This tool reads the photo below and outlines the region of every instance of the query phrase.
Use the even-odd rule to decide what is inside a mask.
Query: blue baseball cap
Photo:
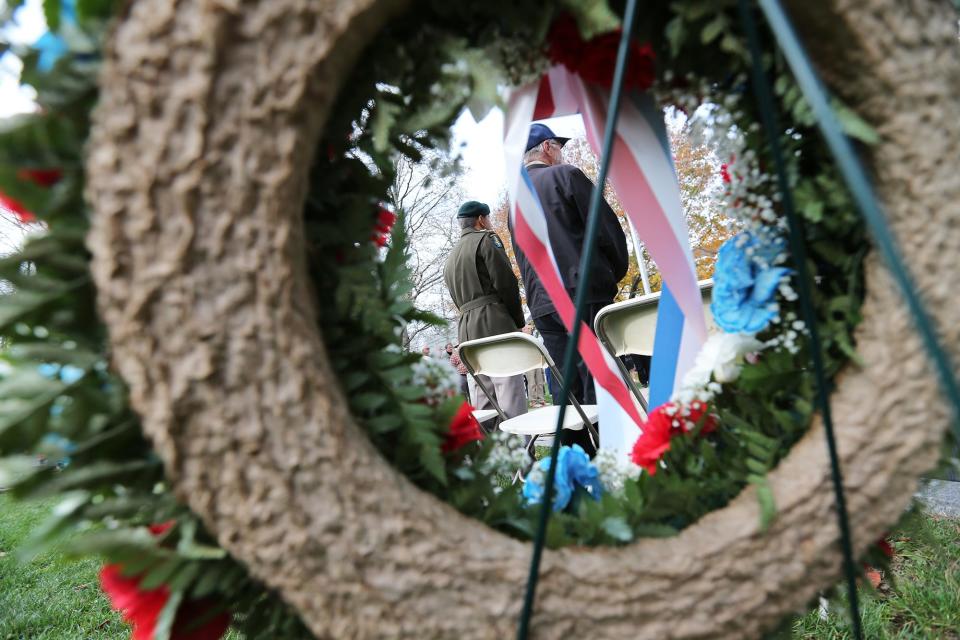
[[[527,143],[525,149],[526,152],[544,141],[551,139],[556,140],[563,146],[570,138],[557,136],[548,126],[538,123],[534,123],[530,127]]]

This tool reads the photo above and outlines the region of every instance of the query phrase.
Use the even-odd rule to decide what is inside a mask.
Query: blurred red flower
[[[36,218],[34,214],[27,209],[17,200],[8,196],[0,191],[0,207],[8,210],[13,213],[17,220],[24,224],[35,222]]]
[[[57,183],[62,177],[62,170],[55,168],[47,169],[20,169],[17,173],[18,179],[32,182],[43,187],[50,187]]]
[[[722,163],[720,169],[721,177],[723,182],[728,184],[732,182],[730,174],[728,170],[728,163]]]
[[[482,440],[484,436],[477,421],[472,414],[473,408],[469,403],[463,402],[452,419],[446,439],[442,446],[442,452],[447,453],[457,450],[471,442]]]
[[[380,207],[377,213],[377,217],[371,239],[378,247],[383,247],[387,244],[390,232],[397,219],[396,214],[382,207]]]
[[[140,589],[140,583],[143,576],[123,576],[121,564],[106,564],[100,572],[101,587],[113,605],[133,627],[131,640],[153,640],[159,616],[169,600],[171,593],[166,585],[150,590]],[[225,611],[211,615],[216,602],[208,598],[184,601],[178,607],[171,630],[171,640],[217,640],[225,634],[230,624],[230,614]],[[174,523],[170,521],[149,526],[151,533],[158,536],[166,532]]]
[[[575,20],[569,13],[564,13],[553,23],[548,39],[548,55],[551,61],[557,64],[561,64],[587,82],[599,85],[609,89],[612,85],[619,45],[623,30],[617,30],[598,35],[588,41],[583,41]],[[654,68],[655,55],[649,43],[639,44],[632,38],[629,44],[626,73],[624,79],[624,88],[644,91],[652,85],[655,79]]]
[[[19,169],[16,175],[19,180],[32,182],[40,187],[50,187],[60,180],[62,176],[61,170],[54,168],[50,169]],[[28,224],[36,221],[36,216],[30,211],[18,200],[0,192],[0,206],[9,210],[22,224]]]
[[[563,13],[553,22],[548,38],[548,57],[553,63],[562,65],[575,72],[583,56],[585,43],[580,34],[579,27],[570,13]]]
[[[876,543],[876,545],[881,552],[888,558],[892,558],[895,554],[895,550],[889,541],[885,537],[880,539]]]

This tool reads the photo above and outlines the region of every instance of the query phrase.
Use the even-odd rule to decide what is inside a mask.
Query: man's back
[[[536,163],[529,166],[528,171],[543,207],[550,239],[561,276],[568,291],[573,295],[580,281],[579,267],[586,229],[590,198],[594,185],[577,167],[567,164],[548,165]],[[587,299],[587,303],[611,303],[616,294],[618,282],[626,275],[629,260],[625,235],[615,214],[603,199],[598,213],[601,217],[598,241]],[[554,307],[524,254],[514,241],[515,256],[520,269],[532,317],[538,317],[555,312]]]
[[[447,259],[444,270],[444,281],[453,301],[461,313],[458,329],[458,341],[465,341],[514,331],[523,325],[523,317],[517,281],[499,238],[491,231],[469,229],[462,231],[461,238]]]
[[[493,232],[489,218],[490,210],[486,204],[475,201],[469,201],[461,205],[457,215],[461,228],[461,237],[447,258],[443,273],[446,286],[460,314],[458,322],[458,340],[462,342],[514,331],[523,325],[523,316],[518,283],[500,238]],[[468,380],[469,397],[477,409],[493,408],[491,398],[495,398],[505,417],[510,418],[527,412],[522,375],[494,378],[482,376]],[[478,382],[486,389],[481,393],[476,386]]]

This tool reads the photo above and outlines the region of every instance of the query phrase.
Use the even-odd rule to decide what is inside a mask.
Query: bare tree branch
[[[449,171],[454,164],[448,156],[438,153],[430,153],[418,164],[403,156],[397,160],[395,180],[388,190],[388,195],[394,208],[405,211],[405,226],[409,241],[408,258],[412,288],[410,298],[417,307],[452,322],[456,316],[443,281],[444,261],[459,237],[459,229],[454,222],[454,214],[462,199],[462,193],[457,181],[458,173]],[[425,340],[445,341],[447,332],[423,323],[414,323],[406,328],[405,339],[408,347],[418,345]]]

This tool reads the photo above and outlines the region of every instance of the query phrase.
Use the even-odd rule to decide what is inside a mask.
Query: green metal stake
[[[579,339],[586,297],[592,272],[593,257],[598,233],[599,209],[610,161],[627,61],[629,45],[637,7],[637,0],[628,0],[626,7],[612,86],[596,187],[593,189],[588,213],[587,226],[580,266],[581,277],[575,297],[575,315],[574,324],[565,353],[562,371],[563,381],[558,416],[551,453],[551,460],[544,486],[544,499],[540,510],[523,607],[519,621],[517,636],[518,640],[526,640],[528,637],[547,526],[552,509],[553,491],[558,460],[560,436],[564,418],[569,387],[574,371],[574,359]]]
[[[748,0],[740,0],[739,9],[751,52],[754,90],[776,169],[784,210],[789,226],[791,251],[797,274],[796,279],[803,319],[809,331],[814,374],[817,385],[817,398],[824,425],[837,508],[837,515],[852,624],[853,636],[858,640],[862,639],[856,580],[857,576],[847,509],[829,399],[829,382],[825,372],[816,314],[814,310],[802,223],[796,213],[782,149],[779,140],[781,131],[771,88],[763,68],[759,36]]]

